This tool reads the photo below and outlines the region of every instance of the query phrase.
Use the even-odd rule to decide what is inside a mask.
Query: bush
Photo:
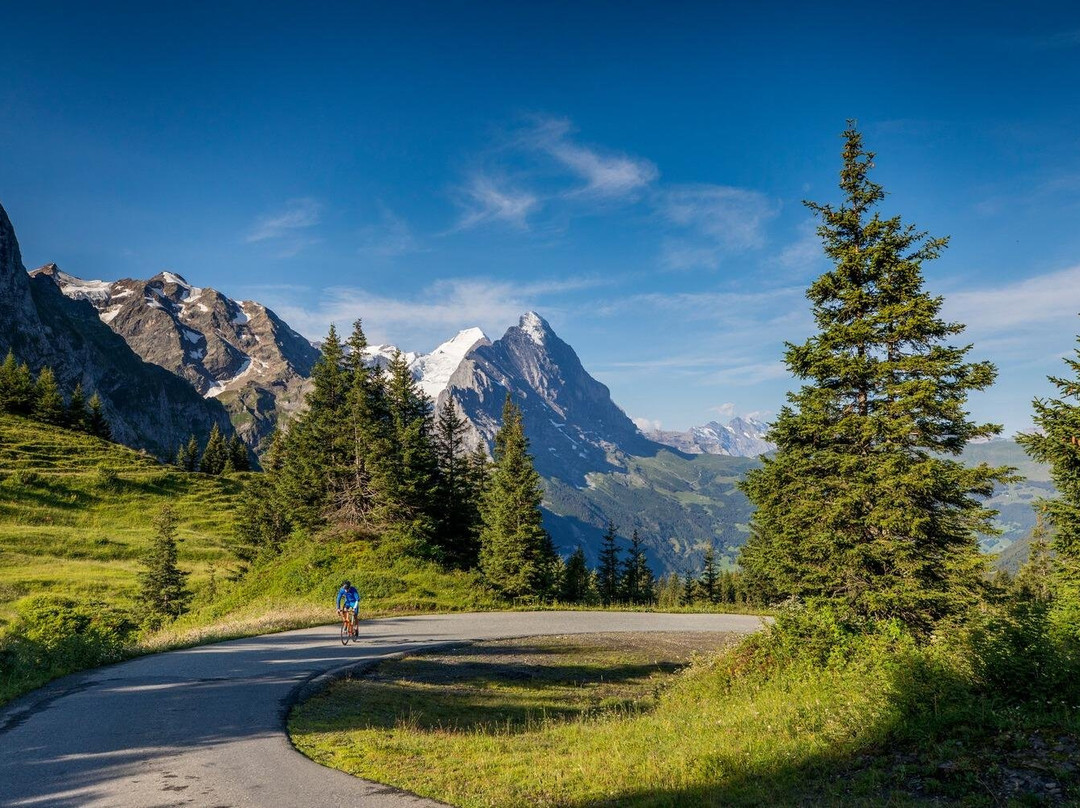
[[[120,660],[125,655],[125,644],[131,637],[135,626],[127,613],[103,602],[79,601],[69,598],[38,595],[19,603],[17,619],[6,633],[0,652],[0,700],[61,675]]]

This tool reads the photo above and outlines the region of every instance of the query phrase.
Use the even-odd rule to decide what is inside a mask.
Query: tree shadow
[[[502,736],[530,731],[545,723],[566,721],[606,712],[643,712],[653,708],[657,674],[672,674],[688,663],[668,660],[611,664],[602,661],[566,661],[562,658],[581,652],[579,647],[537,646],[471,647],[455,655],[412,657],[391,661],[344,685],[347,695],[358,694],[351,706],[329,718],[335,730],[391,729],[407,725],[411,730],[496,734]],[[320,721],[316,710],[308,720]]]

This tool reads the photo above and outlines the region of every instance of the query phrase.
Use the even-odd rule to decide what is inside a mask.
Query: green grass
[[[191,574],[191,584],[198,589],[206,580],[210,564],[223,567],[229,558],[221,545],[231,532],[235,503],[242,486],[240,476],[225,478],[179,472],[131,449],[82,434],[7,415],[0,415],[0,628],[12,619],[19,599],[36,594],[68,595],[131,608],[137,589],[138,560],[153,534],[152,518],[166,502],[173,506],[180,521],[180,563]],[[103,466],[116,472],[115,482],[98,472]]]
[[[297,748],[320,763],[459,806],[774,806],[1040,805],[1080,797],[1073,760],[1080,748],[1080,720],[1075,707],[1063,705],[1008,709],[956,690],[948,673],[923,667],[924,658],[901,651],[873,653],[829,666],[795,663],[762,672],[746,646],[698,661],[679,673],[677,662],[654,651],[643,658],[623,634],[602,648],[571,637],[477,644],[469,649],[384,663],[369,676],[340,683],[294,710],[288,729]],[[941,703],[921,704],[924,693],[935,693]]]

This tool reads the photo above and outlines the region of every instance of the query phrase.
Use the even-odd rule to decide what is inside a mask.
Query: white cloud
[[[709,408],[709,411],[715,413],[720,417],[726,419],[730,419],[734,417],[735,413],[735,404],[732,402],[726,402],[721,405]]]
[[[716,268],[723,253],[742,252],[760,248],[765,245],[765,224],[779,213],[777,206],[763,193],[746,189],[717,185],[681,185],[658,192],[656,200],[657,209],[664,220],[682,230],[686,235],[665,244],[662,259],[664,266],[670,269],[685,269],[697,266]]]
[[[635,417],[631,419],[637,427],[643,432],[654,432],[662,430],[662,422],[659,420],[650,419],[642,417]]]
[[[259,217],[246,236],[244,241],[251,243],[282,238],[295,235],[299,231],[312,227],[319,223],[322,206],[317,200],[309,197],[290,200],[282,210]]]
[[[973,331],[1001,336],[1001,331],[1030,328],[1049,323],[1066,323],[1075,328],[1080,326],[1075,316],[1080,312],[1080,266],[1078,266],[997,286],[962,290],[946,295],[943,311],[945,317],[966,324]]]
[[[569,138],[574,129],[569,119],[540,118],[534,127],[522,135],[517,141],[526,147],[545,153],[586,182],[584,187],[574,189],[569,195],[589,195],[599,197],[625,197],[647,186],[658,178],[660,172],[651,161],[619,153],[605,152],[576,143]]]
[[[460,189],[464,211],[455,229],[467,229],[490,222],[504,222],[524,231],[528,226],[528,216],[539,208],[540,200],[536,195],[530,192],[509,187],[505,180],[499,180],[484,173],[476,173],[471,177],[466,185]]]

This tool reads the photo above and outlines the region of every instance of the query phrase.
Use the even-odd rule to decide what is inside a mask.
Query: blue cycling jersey
[[[356,588],[352,586],[347,587],[342,586],[337,593],[336,602],[336,608],[341,609],[341,608],[354,609],[358,606],[360,598],[359,594]]]

